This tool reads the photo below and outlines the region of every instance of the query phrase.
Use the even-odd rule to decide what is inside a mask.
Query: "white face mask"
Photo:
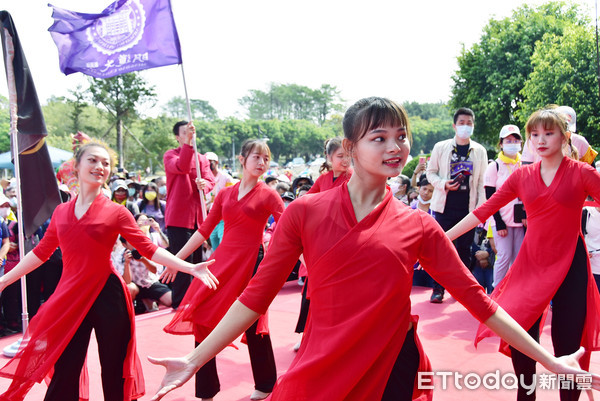
[[[400,185],[400,184],[396,182],[393,182],[389,184],[392,194],[393,195],[394,195],[399,191]]]
[[[0,218],[6,219],[8,216],[10,212],[10,207],[0,207]]]
[[[504,144],[502,147],[503,153],[508,156],[515,156],[521,149],[521,145],[519,144],[514,143],[510,143],[508,144]]]
[[[431,199],[427,201],[423,200],[420,194],[417,198],[418,200],[421,204],[429,204],[431,203]]]
[[[473,131],[473,126],[465,125],[460,125],[456,126],[456,134],[459,138],[463,139],[467,139],[472,135]]]

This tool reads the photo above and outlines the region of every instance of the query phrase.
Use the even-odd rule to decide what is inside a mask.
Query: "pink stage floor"
[[[419,335],[436,372],[456,371],[462,374],[475,373],[480,377],[499,371],[499,378],[512,370],[510,360],[497,352],[498,339],[489,339],[480,344],[478,350],[473,347],[473,338],[478,323],[456,301],[447,295],[444,304],[429,304],[430,289],[415,287],[412,293],[413,313],[420,315]],[[147,394],[140,400],[149,400],[156,390],[162,378],[163,369],[150,364],[145,357],[149,355],[160,357],[182,355],[192,349],[194,341],[191,336],[172,336],[163,332],[162,327],[171,319],[171,310],[167,309],[137,317],[138,352],[143,363]],[[269,319],[278,371],[280,375],[286,371],[295,354],[292,349],[300,337],[294,331],[299,308],[301,288],[294,283],[287,283],[271,306]],[[254,386],[245,345],[236,340],[239,350],[229,347],[219,355],[218,360],[222,391],[215,397],[215,401],[235,401],[248,400]],[[446,389],[442,388],[442,376],[436,375],[434,382],[434,400],[447,401],[496,400],[513,400],[517,397],[513,390],[468,389],[464,387],[464,381],[459,381],[462,389],[455,388],[454,377],[447,383]],[[93,338],[88,356],[91,385],[90,393],[92,401],[103,400],[95,341]],[[179,401],[195,400],[192,382],[166,396],[164,400]],[[45,384],[37,384],[25,400],[42,401],[46,388]],[[559,400],[558,391],[538,390],[538,400]],[[549,327],[545,326],[542,344],[550,351]],[[592,371],[600,373],[600,360],[598,356],[592,356]],[[19,337],[14,336],[0,339],[0,350]],[[0,378],[0,392],[9,385],[9,380]],[[582,395],[581,400],[587,399],[587,395]],[[0,363],[6,358],[0,356]]]

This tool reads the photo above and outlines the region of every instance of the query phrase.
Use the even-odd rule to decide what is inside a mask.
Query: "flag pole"
[[[18,133],[16,127],[16,118],[14,131],[11,126],[11,140],[13,145],[13,149],[16,183],[17,205],[17,221],[18,233],[19,255],[21,261],[25,256],[25,242],[23,218],[21,187],[20,160],[20,155],[18,145]],[[22,309],[22,329],[23,335],[26,331],[29,323],[27,296],[27,279],[25,274],[20,278]]]
[[[190,102],[188,94],[185,76],[183,64],[183,60],[180,65],[182,74],[184,90],[188,115],[188,121],[192,122],[192,116]],[[199,161],[197,153],[198,153],[196,141],[196,135],[194,132],[193,140],[194,156],[197,178],[201,178],[201,174]],[[205,202],[204,194],[203,190],[199,190],[199,194],[202,213],[203,219],[205,219],[207,214]]]
[[[22,202],[20,162],[20,154],[18,144],[18,130],[17,126],[18,120],[17,109],[17,91],[14,85],[14,72],[10,67],[7,71],[7,83],[9,94],[10,120],[10,129],[11,143],[13,151],[13,161],[15,169],[17,204],[17,216],[18,238],[20,260],[23,260],[25,253],[25,241],[23,215]],[[22,312],[22,332],[25,333],[28,326],[29,319],[28,314],[27,296],[26,275],[23,275],[20,280],[21,288]],[[8,57],[12,57],[9,53]],[[11,50],[14,49],[11,45]]]

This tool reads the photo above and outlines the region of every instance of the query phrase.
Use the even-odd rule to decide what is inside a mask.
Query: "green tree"
[[[155,100],[155,92],[154,87],[149,85],[138,73],[134,72],[105,79],[90,78],[90,85],[89,90],[92,96],[93,102],[97,105],[103,105],[111,114],[116,126],[116,147],[118,154],[120,167],[124,165],[123,139],[122,125],[131,122],[138,116],[136,110],[138,106],[144,103]]]
[[[82,131],[82,117],[84,112],[88,105],[86,98],[86,94],[80,84],[76,89],[69,91],[72,97],[71,99],[67,99],[67,102],[71,105],[72,109],[70,114],[72,122],[72,132]]]
[[[532,58],[533,70],[525,84],[522,93],[524,100],[520,105],[517,115],[519,121],[523,126],[532,112],[550,103],[572,106],[577,114],[577,131],[584,133],[589,142],[596,148],[600,147],[600,102],[598,96],[598,90],[595,35],[591,27],[572,26],[564,30],[563,35],[547,34],[537,46]]]
[[[218,119],[218,115],[216,109],[210,105],[208,101],[197,99],[190,99],[190,105],[193,121],[204,120],[208,120],[210,121]],[[188,120],[188,111],[186,101],[183,97],[173,97],[163,108],[169,117],[173,117],[182,120]]]
[[[417,116],[425,120],[436,118],[444,120],[452,120],[452,114],[447,104],[442,102],[434,103],[419,103],[414,101],[412,102],[404,102],[402,105],[406,111],[409,116]]]
[[[107,117],[107,112],[81,101],[75,101],[61,97],[51,97],[42,108],[48,133],[48,143],[53,146],[67,150],[71,150],[71,139],[70,135],[78,131],[82,131],[92,137],[100,139],[104,139],[111,127],[110,121]],[[76,107],[80,109],[75,111]],[[71,118],[64,118],[67,116]]]
[[[167,150],[178,146],[175,137],[172,133],[172,128],[177,119],[162,115],[155,118],[149,118],[141,119],[129,127],[132,132],[140,141],[144,146],[140,146],[136,141],[127,143],[132,145],[126,147],[127,162],[125,167],[129,172],[139,170],[152,174],[154,174],[159,171],[164,171],[163,156]]]
[[[533,68],[530,60],[537,42],[541,40],[545,34],[562,35],[566,28],[575,25],[584,26],[590,22],[578,5],[561,2],[550,2],[535,8],[525,5],[515,10],[511,17],[502,19],[491,19],[484,29],[480,41],[468,49],[463,48],[461,54],[457,59],[459,69],[453,77],[452,99],[450,103],[453,108],[470,107],[476,114],[476,134],[484,139],[482,142],[490,144],[495,141],[500,127],[506,124],[515,123],[515,115],[525,100],[521,91]]]
[[[445,119],[435,118],[426,120],[419,117],[414,117],[410,116],[410,125],[412,137],[411,152],[412,157],[424,153],[429,153],[437,142],[454,137],[454,132],[452,126],[452,119],[447,117]]]
[[[10,150],[11,146],[10,141],[10,122],[9,103],[7,98],[1,95],[0,96],[0,153],[2,153]]]
[[[327,119],[331,117],[335,114],[341,113],[343,111],[344,107],[340,92],[336,87],[328,84],[323,84],[319,89],[315,90],[313,95],[314,99],[314,105],[317,122],[321,125],[323,125]]]
[[[318,89],[312,89],[305,86],[294,84],[271,84],[268,92],[257,90],[250,90],[248,95],[240,99],[239,103],[247,109],[249,118],[260,120],[281,119],[307,120],[322,124],[333,114],[342,110],[343,106],[339,91],[335,86],[324,84]]]

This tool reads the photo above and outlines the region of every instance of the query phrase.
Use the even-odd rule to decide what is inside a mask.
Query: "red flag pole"
[[[183,61],[180,65],[181,67],[182,76],[188,114],[188,121],[192,122],[192,116],[190,102],[188,94],[186,82],[183,65]],[[196,136],[194,133],[193,142],[194,154],[197,178],[201,178],[201,174],[199,161],[197,153],[198,153],[196,141]],[[205,201],[204,194],[204,190],[199,190],[200,201],[203,219],[204,220],[207,214]]]

